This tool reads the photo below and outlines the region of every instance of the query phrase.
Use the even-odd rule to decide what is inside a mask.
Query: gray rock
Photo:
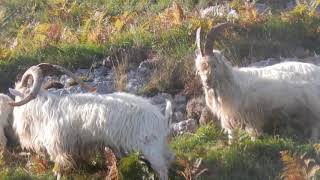
[[[137,94],[142,87],[147,84],[151,75],[151,70],[148,66],[146,61],[142,61],[139,66],[136,68],[131,69],[127,74],[127,81],[128,79],[127,88],[128,92],[132,93]]]
[[[171,101],[172,103],[172,96],[170,94],[166,93],[160,93],[155,96],[151,97],[151,99],[150,99],[153,105],[154,104],[165,104],[167,99]]]
[[[269,9],[271,8],[267,5],[263,3],[255,3],[255,7],[258,14],[259,13],[260,14],[265,12]]]
[[[204,9],[201,9],[200,12],[200,16],[201,18],[212,17],[210,18],[221,17],[226,16],[230,10],[229,6],[226,2],[225,4],[221,4],[208,7]]]
[[[307,51],[302,47],[299,47],[295,48],[295,49],[292,54],[294,56],[298,58],[303,58],[308,56],[309,55],[308,51]]]
[[[190,119],[176,123],[172,124],[171,129],[172,134],[173,136],[180,135],[186,133],[194,133],[196,131],[197,127],[197,125],[196,120],[192,119]]]
[[[47,89],[56,88],[54,89],[59,89],[64,88],[64,84],[63,84],[58,81],[54,80],[51,80],[47,81],[45,84],[44,82],[43,88],[47,90]]]
[[[108,69],[112,69],[112,68],[114,65],[109,55],[108,58],[107,56],[104,60],[103,58],[102,65],[103,66]]]
[[[146,69],[150,70],[154,68],[154,64],[153,66],[154,63],[153,62],[149,60],[144,60],[146,61],[143,61],[139,64],[138,69],[142,70],[141,69],[143,70]]]
[[[177,94],[174,98],[174,102],[177,104],[186,103],[187,99],[186,96],[178,94],[178,96]]]
[[[272,58],[268,58],[268,59],[255,62],[248,65],[248,67],[264,67],[276,64],[280,62],[280,60],[278,59]]]
[[[157,94],[157,95],[150,98],[149,99],[150,103],[157,106],[161,111],[164,115],[165,114],[166,104],[166,100],[171,100],[169,101],[173,102],[172,100],[172,96],[170,94],[164,93],[161,93]],[[173,110],[174,108],[174,104],[172,104],[173,106]]]
[[[79,76],[86,76],[90,73],[90,69],[84,69],[80,68],[82,69],[77,69],[75,72],[76,75]]]
[[[185,118],[184,114],[182,112],[178,111],[176,112],[174,112],[173,115],[173,120],[172,120],[174,123],[183,121]]]
[[[111,93],[115,91],[115,85],[113,81],[100,81],[102,82],[98,82],[96,85],[96,92],[100,94],[106,94]]]
[[[183,104],[174,104],[174,111],[186,112],[186,104],[182,103]]]
[[[188,118],[192,118],[198,120],[200,119],[201,115],[203,109],[206,108],[205,99],[204,97],[198,97],[194,98],[188,101],[188,102],[186,106],[186,110],[187,116]]]
[[[108,72],[108,70],[105,66],[101,66],[98,68],[94,69],[93,76],[94,74],[94,78],[98,78],[102,76],[106,76]]]
[[[286,5],[286,10],[290,10],[294,9],[297,4],[296,5],[296,1],[292,0],[294,1],[289,1]]]
[[[179,94],[175,96],[173,101],[175,105],[175,106],[174,110],[176,111],[185,112],[187,99],[186,96],[184,96]]]
[[[320,56],[316,55],[314,56],[312,56],[301,59],[301,62],[311,63],[316,65],[320,65]]]

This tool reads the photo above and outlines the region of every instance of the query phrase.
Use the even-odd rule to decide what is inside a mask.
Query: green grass
[[[281,175],[282,171],[283,165],[280,159],[280,152],[286,150],[292,152],[307,153],[315,158],[315,153],[312,144],[306,143],[300,144],[290,139],[286,139],[274,136],[267,136],[254,142],[245,137],[238,140],[238,142],[231,145],[227,145],[226,138],[219,129],[211,126],[200,128],[195,135],[185,135],[177,138],[171,143],[172,147],[176,152],[178,157],[182,157],[191,161],[192,159],[203,158],[204,167],[209,168],[209,173],[202,174],[201,179],[241,179],[245,180],[252,179],[275,179]]]
[[[96,1],[92,0],[32,0],[28,1],[12,0],[4,0],[0,5],[0,77],[6,77],[0,79],[0,92],[6,91],[8,87],[12,87],[17,75],[21,73],[31,65],[43,62],[59,64],[71,69],[82,67],[89,67],[93,62],[101,60],[109,56],[115,62],[125,67],[125,63],[136,64],[150,57],[157,59],[150,83],[141,89],[140,94],[153,94],[159,92],[174,92],[183,90],[188,84],[192,89],[197,87],[189,84],[194,78],[194,67],[195,31],[200,25],[205,33],[211,26],[220,22],[225,22],[226,18],[208,19],[199,19],[196,9],[218,1],[190,0],[176,0],[183,10],[184,19],[178,21],[175,17],[178,13],[177,9],[173,9],[172,0],[158,0],[154,3],[148,0],[100,0]],[[268,135],[252,143],[245,134],[240,135],[236,142],[229,146],[225,135],[216,127],[209,126],[200,128],[195,134],[176,137],[171,142],[172,149],[176,152],[178,159],[184,159],[191,163],[198,158],[203,158],[203,164],[200,168],[208,168],[209,173],[204,173],[200,179],[280,179],[283,169],[280,152],[286,150],[293,153],[301,154],[305,153],[312,158],[318,159],[312,143],[301,140]],[[245,59],[255,58],[260,59],[272,57],[289,57],[293,56],[295,49],[301,47],[310,52],[320,54],[320,17],[308,6],[303,4],[298,6],[292,11],[279,13],[280,8],[288,0],[274,1],[260,1],[271,5],[273,14],[254,17],[249,17],[244,9],[243,1],[234,0],[231,5],[238,10],[241,18],[235,21],[233,27],[220,35],[215,45],[219,49],[223,50],[228,58],[236,65],[241,65]],[[0,167],[0,179],[53,179],[52,164],[42,173],[38,174],[25,169],[26,160],[10,158],[1,160]],[[141,174],[151,177],[154,175],[147,165],[139,160],[139,154],[133,154],[120,160],[118,165],[120,176],[125,179],[129,176],[138,175],[133,179],[139,179]],[[98,165],[85,166],[71,172],[68,177],[76,179],[101,179],[105,173],[100,156]],[[178,171],[184,168],[176,161],[170,171],[170,178],[175,179],[183,179]]]
[[[289,138],[284,138],[277,136],[267,135],[255,141],[251,141],[246,134],[241,134],[233,145],[227,145],[227,140],[226,135],[221,132],[221,130],[211,125],[199,128],[195,134],[187,134],[173,138],[171,142],[171,148],[176,154],[177,161],[172,164],[170,171],[170,175],[171,179],[184,179],[178,172],[183,170],[183,164],[179,163],[181,159],[191,163],[200,158],[204,159],[200,169],[206,168],[209,170],[200,176],[200,179],[207,179],[230,180],[235,179],[239,180],[270,179],[270,180],[279,179],[283,173],[284,167],[283,161],[281,161],[281,152],[284,151],[301,155],[306,153],[306,157],[318,160],[318,156],[313,144],[306,141],[302,142],[298,142]],[[47,169],[40,173],[35,173],[25,168],[26,162],[20,160],[13,164],[8,158],[2,160],[0,168],[0,179],[53,179],[52,168],[50,164]],[[119,176],[123,179],[141,179],[142,176],[151,177],[156,176],[146,163],[140,160],[138,153],[134,153],[119,160],[118,165]],[[80,169],[73,170],[65,179],[74,178],[82,178],[98,179],[104,177],[105,166],[102,165],[104,161],[102,156],[97,156],[92,161],[96,162],[94,166],[93,163],[86,165],[81,165]],[[6,163],[12,164],[9,167]],[[33,166],[37,167],[36,162]]]

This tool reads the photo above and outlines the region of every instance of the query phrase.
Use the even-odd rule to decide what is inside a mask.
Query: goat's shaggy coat
[[[7,139],[5,135],[5,129],[9,124],[9,118],[11,119],[12,117],[13,107],[7,104],[13,100],[8,96],[4,94],[0,94],[0,146],[3,148],[5,148],[7,143]]]
[[[217,115],[221,121],[221,127],[228,132],[229,138],[231,141],[234,128],[241,128],[246,130],[251,134],[253,138],[261,134],[264,127],[282,121],[300,126],[304,131],[310,131],[313,138],[318,140],[320,125],[320,67],[311,64],[295,62],[286,62],[262,68],[239,68],[233,67],[228,63],[223,55],[217,50],[212,51],[214,37],[226,24],[215,26],[208,35],[204,53],[200,47],[200,28],[197,32],[197,44],[198,48],[196,52],[197,56],[195,62],[196,68],[201,78],[207,104],[213,113]]]
[[[106,95],[101,95],[89,93],[58,96],[45,91],[40,90],[36,97],[25,104],[14,108],[14,121],[13,126],[20,139],[22,147],[37,151],[46,150],[52,160],[60,166],[68,166],[73,165],[73,160],[77,160],[85,157],[89,152],[102,146],[109,146],[118,154],[136,151],[140,151],[150,163],[153,169],[159,173],[161,179],[167,179],[168,168],[174,156],[169,150],[167,144],[167,138],[170,128],[170,122],[172,111],[171,104],[168,100],[165,117],[157,107],[153,105],[146,99],[125,93],[114,93]],[[23,80],[16,85],[16,89],[10,92],[16,96],[16,102],[24,99],[29,90],[23,85]]]

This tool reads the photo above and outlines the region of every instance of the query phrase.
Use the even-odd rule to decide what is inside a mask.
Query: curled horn
[[[20,101],[16,102],[10,102],[8,103],[12,106],[19,106],[23,105],[27,103],[36,97],[41,87],[43,80],[43,74],[40,68],[41,67],[33,66],[32,66],[24,73],[21,80],[22,84],[23,87],[27,87],[29,78],[32,77],[33,81],[33,83],[30,91],[25,98]]]
[[[66,74],[75,80],[82,87],[88,91],[92,92],[96,91],[96,89],[87,85],[74,74],[70,71],[58,65],[54,65],[46,63],[42,63],[38,65],[30,67],[24,74],[21,79],[22,85],[23,87],[27,87],[29,78],[32,77],[33,81],[33,83],[30,92],[25,98],[18,102],[10,102],[9,104],[12,106],[19,106],[23,105],[27,103],[36,97],[41,88],[42,83],[45,75],[49,75],[56,74],[61,72]]]
[[[202,56],[204,55],[203,50],[202,52],[201,46],[200,39],[201,41],[200,37],[201,39],[200,33],[201,35],[201,27],[199,27],[196,32],[196,44],[198,53]]]
[[[223,24],[219,24],[213,27],[207,35],[205,44],[204,55],[208,55],[209,56],[213,55],[213,46],[215,39],[216,41],[217,35],[218,33],[224,29],[229,25],[231,24],[228,23],[221,23]]]

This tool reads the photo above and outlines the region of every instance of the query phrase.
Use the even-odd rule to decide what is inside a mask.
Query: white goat
[[[174,156],[169,150],[167,143],[167,138],[170,129],[172,109],[169,100],[167,103],[166,111],[164,116],[157,107],[153,105],[147,100],[141,97],[125,93],[114,93],[106,95],[100,95],[91,93],[73,94],[62,96],[58,96],[45,91],[40,88],[43,80],[43,72],[49,72],[50,69],[57,69],[70,75],[72,73],[59,66],[47,64],[39,64],[28,69],[24,74],[20,82],[17,83],[15,89],[10,89],[10,91],[16,98],[11,104],[15,106],[13,111],[14,119],[13,126],[19,138],[23,148],[31,149],[37,151],[46,150],[52,160],[60,167],[72,166],[76,160],[84,159],[91,151],[102,146],[109,146],[118,154],[125,152],[139,151],[150,163],[152,167],[159,175],[162,180],[168,180],[168,168]],[[33,82],[31,88],[29,88],[28,78],[32,76]],[[60,177],[60,170],[56,174]]]
[[[9,127],[9,122],[10,118],[12,118],[13,107],[7,104],[13,100],[7,95],[3,94],[0,93],[0,145],[2,148],[6,148],[7,140],[5,133],[5,129],[8,125]]]
[[[230,143],[233,136],[233,132],[235,128],[245,129],[250,134],[253,139],[261,134],[264,128],[282,120],[287,123],[291,123],[305,128],[306,131],[311,131],[312,138],[319,139],[320,119],[320,76],[320,67],[311,64],[295,62],[286,62],[263,68],[240,68],[232,67],[218,50],[213,50],[213,42],[218,32],[225,28],[229,24],[224,24],[216,25],[208,34],[203,52],[200,46],[200,28],[197,30],[196,41],[197,46],[195,63],[197,72],[200,76],[205,94],[206,103],[213,113],[218,116],[221,121],[222,128],[227,131]]]

